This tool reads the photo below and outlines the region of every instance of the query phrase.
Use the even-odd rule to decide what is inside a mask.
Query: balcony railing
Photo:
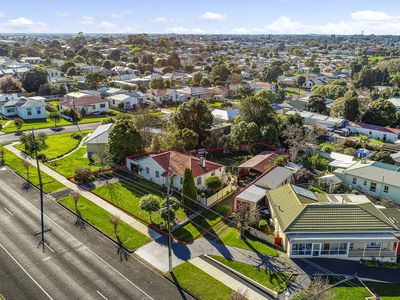
[[[379,251],[379,249],[375,250],[366,249],[365,251],[361,249],[358,249],[354,250],[349,250],[348,256],[351,257],[394,257],[397,255],[395,250],[383,250]]]

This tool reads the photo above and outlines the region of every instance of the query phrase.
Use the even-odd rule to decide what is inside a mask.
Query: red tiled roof
[[[77,106],[90,105],[100,103],[106,103],[109,101],[108,100],[100,98],[101,97],[90,95],[86,95],[88,96],[84,96],[74,99],[64,99],[61,103],[61,105],[70,107]]]
[[[200,164],[200,159],[196,157],[176,151],[171,150],[163,153],[152,155],[151,156],[162,168],[167,171],[162,176],[170,176],[176,174],[183,177],[185,169],[188,168],[192,170],[193,178],[215,170],[224,166],[217,163],[206,160],[204,169]]]
[[[267,153],[263,152],[263,153],[257,155],[253,157],[239,166],[239,168],[241,168],[252,169],[262,173],[266,172],[268,170],[273,167],[274,162],[279,156],[278,154],[271,152],[272,153]]]
[[[393,128],[380,126],[367,124],[359,122],[354,122],[356,123],[351,123],[351,126],[377,131],[392,133],[396,134],[400,134],[400,129]]]

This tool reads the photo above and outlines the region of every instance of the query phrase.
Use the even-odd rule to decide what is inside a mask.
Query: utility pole
[[[34,234],[36,235],[40,234],[41,235],[41,239],[38,245],[39,248],[41,244],[44,253],[44,247],[47,242],[44,237],[45,230],[44,229],[44,215],[43,186],[39,162],[37,152],[38,144],[37,146],[34,130],[32,127],[32,137],[34,146],[34,150],[38,175],[39,182],[40,198],[40,204],[41,224],[41,229],[40,233]]]
[[[167,210],[168,214],[167,215],[167,222],[168,240],[168,249],[169,269],[169,273],[172,273],[172,240],[171,236],[170,219],[170,179],[171,178],[167,177],[167,182],[168,180],[167,187],[167,196],[166,194]]]

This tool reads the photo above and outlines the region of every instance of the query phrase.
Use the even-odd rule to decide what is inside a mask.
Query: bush
[[[71,134],[71,137],[77,140],[81,140],[83,138],[82,134],[78,133],[75,133]]]
[[[323,171],[327,170],[329,162],[329,160],[320,156],[316,154],[314,154],[308,160],[311,165],[318,170]]]
[[[116,119],[112,117],[109,117],[105,119],[100,123],[102,124],[106,124],[115,123],[116,121]]]
[[[90,168],[77,168],[75,171],[74,180],[80,184],[86,184],[90,183],[93,179],[93,177],[87,175],[91,173],[91,172]]]
[[[259,225],[258,226],[260,230],[260,231],[265,232],[266,232],[268,228],[268,224],[266,220],[263,219],[259,221]]]
[[[219,190],[223,187],[223,183],[220,177],[219,177],[215,175],[213,176],[209,176],[211,177],[206,178],[205,183],[206,187],[213,193]]]
[[[82,119],[82,115],[76,112],[74,109],[70,108],[71,109],[67,109],[62,112],[65,115],[71,118],[72,118],[72,120],[80,121]]]
[[[39,155],[37,156],[39,160],[43,161],[44,162],[48,161],[47,160],[47,156],[43,153],[39,153],[41,154],[37,154]]]

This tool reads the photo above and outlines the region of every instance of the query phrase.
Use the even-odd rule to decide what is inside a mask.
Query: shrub
[[[44,162],[48,161],[47,160],[47,156],[43,153],[39,153],[41,154],[38,154],[38,159]]]
[[[329,162],[329,160],[320,156],[316,154],[314,154],[309,158],[309,162],[312,166],[318,170],[323,171],[327,170]]]
[[[78,133],[74,133],[70,136],[73,138],[77,140],[81,140],[83,136],[81,135],[83,134]]]
[[[212,192],[215,192],[222,188],[223,184],[221,178],[215,175],[213,176],[209,176],[211,177],[206,178],[205,183],[206,187]]]
[[[258,226],[259,228],[262,232],[266,232],[268,228],[268,224],[266,220],[262,219],[259,222]]]
[[[86,184],[90,183],[93,179],[93,177],[87,175],[91,173],[91,172],[90,168],[77,168],[75,171],[74,180],[80,184]]]
[[[116,119],[112,117],[109,117],[105,119],[100,123],[105,124],[115,123],[116,121]]]

